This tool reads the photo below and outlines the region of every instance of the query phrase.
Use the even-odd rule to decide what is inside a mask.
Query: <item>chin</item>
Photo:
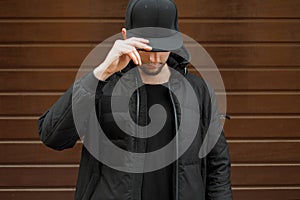
[[[154,76],[160,73],[162,70],[164,66],[164,64],[163,64],[159,66],[154,66],[150,64],[149,65],[145,64],[147,65],[140,66],[140,68],[145,75],[149,75]]]
[[[144,74],[152,76],[158,75],[160,72],[161,71],[144,71],[143,70]]]
[[[156,68],[151,68],[153,67],[149,68],[145,67],[141,67],[141,69],[144,74],[154,76],[160,73],[162,69],[162,67]]]

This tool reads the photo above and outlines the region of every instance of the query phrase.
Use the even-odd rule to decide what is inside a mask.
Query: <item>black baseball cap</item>
[[[126,12],[125,23],[125,27],[127,31],[127,38],[134,37],[138,37],[147,39],[149,41],[148,45],[152,46],[152,51],[156,52],[165,51],[169,51],[173,52],[190,61],[190,55],[183,43],[183,40],[181,34],[178,30],[178,24],[177,9],[176,5],[173,0],[130,0],[127,6]]]

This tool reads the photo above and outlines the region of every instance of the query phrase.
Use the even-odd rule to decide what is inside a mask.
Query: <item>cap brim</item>
[[[184,46],[182,38],[181,33],[175,30],[158,27],[141,27],[143,28],[138,28],[127,30],[127,38],[135,37],[142,38],[149,40],[149,41],[148,45],[152,47],[152,52],[163,52],[170,51],[182,57],[188,61],[191,59],[190,54],[185,46]],[[142,50],[144,49],[139,49]]]
[[[169,51],[177,49],[181,47],[183,42],[182,43],[182,38],[180,33],[176,31],[172,30],[169,29],[168,32],[164,31],[163,33],[160,28],[159,30],[156,29],[148,29],[142,30],[139,28],[140,30],[135,29],[127,30],[127,38],[135,37],[142,38],[149,40],[149,41],[148,45],[152,47],[152,51]],[[153,33],[153,34],[150,33],[154,32]]]

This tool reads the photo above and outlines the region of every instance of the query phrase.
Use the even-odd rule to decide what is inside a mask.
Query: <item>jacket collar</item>
[[[171,75],[169,79],[169,86],[175,89],[176,88],[180,86],[181,81],[187,73],[187,67],[188,61],[187,61],[180,56],[171,52],[169,57],[167,61],[168,66],[171,68]],[[133,61],[131,60],[127,66],[122,70],[114,74],[116,75],[111,77],[114,81],[113,80],[112,84],[116,83],[122,76],[122,83],[123,87],[130,88],[136,88],[138,84],[139,85],[140,85],[142,81],[139,73]]]

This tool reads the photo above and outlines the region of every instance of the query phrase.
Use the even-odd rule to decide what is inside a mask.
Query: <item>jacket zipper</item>
[[[138,124],[139,120],[140,104],[140,99],[139,95],[140,97],[139,93],[138,82],[137,78],[135,78],[135,82],[137,90],[136,99],[136,136],[138,136],[139,130]],[[136,153],[138,149],[138,145],[136,139],[135,141],[135,149]],[[140,195],[139,199],[143,198],[142,197],[141,195],[142,193],[142,185],[141,185],[139,193],[140,193]],[[137,188],[133,188],[134,191]],[[135,180],[135,181],[136,182],[138,179]]]
[[[177,114],[175,105],[171,90],[170,89],[170,82],[168,82],[169,93],[172,105],[174,116],[175,123],[175,127],[176,145],[176,158],[178,158],[178,129]],[[138,86],[137,79],[135,80],[137,89],[136,106],[137,109],[136,114],[136,122],[137,120],[136,128],[137,134],[138,132],[138,122],[140,106],[139,90]],[[175,172],[176,177],[175,181],[176,189],[175,196],[175,200],[178,200],[178,159],[176,159]],[[136,145],[136,149],[137,151],[137,147]],[[134,144],[137,145],[137,143]],[[141,188],[140,189],[141,191]]]
[[[138,126],[139,114],[140,106],[139,91],[137,79],[135,79],[137,91],[136,104],[136,136],[138,136],[138,128],[139,124]],[[137,143],[134,145],[136,145],[136,149],[134,150],[137,150]]]

